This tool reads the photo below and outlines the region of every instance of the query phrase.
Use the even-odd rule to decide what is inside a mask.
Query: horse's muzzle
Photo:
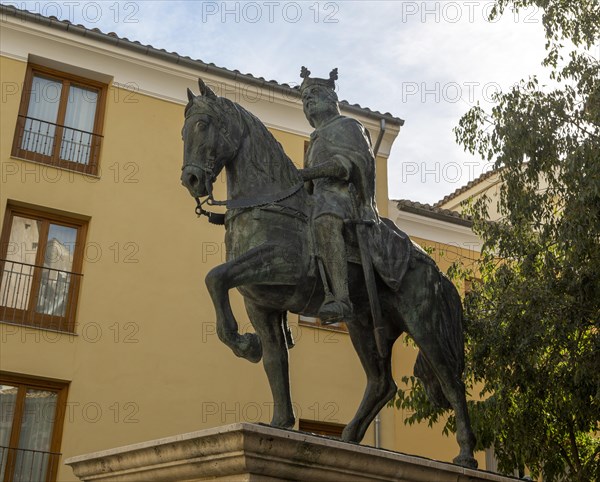
[[[181,177],[181,181],[183,186],[185,186],[193,197],[203,197],[208,195],[204,179],[205,173],[196,167],[192,166],[188,166],[183,169]]]

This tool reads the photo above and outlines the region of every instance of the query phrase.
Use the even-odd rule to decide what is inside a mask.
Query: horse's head
[[[181,182],[189,191],[194,198],[204,197],[212,193],[212,185],[223,168],[235,155],[242,137],[243,128],[232,115],[232,108],[226,99],[220,98],[199,78],[200,95],[196,96],[188,89],[188,103],[185,110],[185,119],[182,135],[184,143],[184,160],[182,169]]]

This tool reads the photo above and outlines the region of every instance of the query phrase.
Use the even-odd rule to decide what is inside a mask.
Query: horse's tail
[[[437,344],[442,350],[444,361],[452,370],[455,377],[460,380],[464,370],[464,338],[462,324],[462,305],[460,297],[454,285],[446,276],[441,275],[441,316],[438,322],[442,325],[435,328],[439,337]],[[414,367],[414,375],[421,380],[430,401],[435,405],[441,408],[452,408],[444,393],[438,378],[434,372],[429,361],[419,351]]]

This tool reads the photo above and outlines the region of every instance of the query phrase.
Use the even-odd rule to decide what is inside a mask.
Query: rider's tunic
[[[313,213],[314,219],[327,213],[343,219],[353,219],[357,217],[374,220],[378,219],[375,200],[375,165],[373,152],[368,134],[364,127],[358,121],[344,116],[338,115],[316,129],[311,135],[311,140],[305,158],[305,167],[309,168],[328,162],[335,162],[344,166],[349,174],[349,179],[342,179],[326,177],[313,180],[313,194],[315,198],[315,209]],[[348,187],[349,181],[355,186],[357,193],[357,204],[358,214],[354,211]]]

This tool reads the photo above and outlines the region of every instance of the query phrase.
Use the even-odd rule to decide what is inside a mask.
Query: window
[[[106,86],[97,82],[58,72],[54,70],[29,63],[26,75],[12,151],[13,156],[82,172],[88,174],[97,174],[99,155],[102,137],[101,132],[106,91]]]
[[[348,332],[346,324],[344,321],[333,323],[327,324],[323,324],[319,318],[309,317],[303,315],[299,315],[299,324],[307,326],[322,328],[334,331]]]
[[[82,277],[81,273],[83,242],[85,238],[86,221],[36,211],[31,209],[8,206],[0,246],[0,321],[70,332],[74,331],[77,298]]]
[[[14,375],[0,373],[0,482],[55,481],[59,464],[62,427],[66,406],[67,384],[63,382],[38,380]]]
[[[318,421],[313,420],[299,419],[299,430],[305,432],[336,438],[341,438],[342,433],[345,426],[344,424],[335,423]]]

